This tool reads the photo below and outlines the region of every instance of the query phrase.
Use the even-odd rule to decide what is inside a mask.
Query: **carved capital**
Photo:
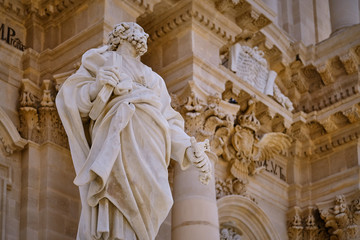
[[[331,237],[341,240],[352,240],[359,239],[360,235],[359,216],[359,211],[360,207],[359,204],[360,200],[358,199],[353,200],[349,205],[344,195],[337,195],[335,199],[332,207],[324,208],[320,209],[320,214],[325,223],[325,227],[326,227]]]
[[[23,79],[22,84],[19,101],[20,105],[19,111],[20,123],[20,132],[23,137],[30,140],[35,140],[36,136],[36,132],[38,129],[38,116],[37,107],[39,103],[41,95],[41,91],[39,87],[28,79]]]
[[[326,239],[330,239],[325,229],[324,224],[319,215],[319,210],[311,206],[310,206],[305,209],[301,209],[296,206],[290,211],[288,225],[288,232],[289,240],[305,240]]]
[[[288,227],[288,235],[290,240],[302,240],[303,238],[303,229],[304,229],[302,221],[300,214],[300,208],[296,207],[294,208],[294,212],[292,215],[289,220]]]
[[[67,138],[55,107],[54,98],[53,94],[55,90],[50,80],[44,80],[42,88],[38,87],[37,85],[26,79],[25,78],[22,82],[19,112],[20,122],[20,132],[24,138],[41,144],[47,141],[53,142],[61,146],[68,147]]]

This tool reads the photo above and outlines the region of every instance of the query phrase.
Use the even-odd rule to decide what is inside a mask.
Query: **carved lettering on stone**
[[[231,47],[230,53],[229,64],[229,68],[245,81],[264,94],[272,96],[280,104],[287,109],[291,111],[294,109],[292,103],[289,98],[284,95],[280,90],[275,81],[277,74],[276,72],[268,70],[268,65],[263,52],[256,47],[252,48],[247,46],[243,46],[238,43]]]

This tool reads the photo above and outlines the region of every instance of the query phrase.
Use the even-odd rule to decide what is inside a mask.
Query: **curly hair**
[[[147,33],[145,33],[141,26],[140,27],[137,23],[129,22],[122,22],[122,23],[115,25],[113,31],[109,33],[109,38],[108,43],[110,52],[111,51],[116,51],[120,44],[124,43],[126,41],[132,44],[135,48],[138,56],[140,56],[147,52],[147,45],[146,43],[149,36]],[[139,31],[134,31],[137,30]]]

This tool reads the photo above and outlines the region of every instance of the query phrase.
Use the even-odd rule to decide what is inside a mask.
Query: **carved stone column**
[[[180,240],[184,239],[191,240],[205,239],[210,240],[219,240],[219,231],[218,216],[215,193],[215,182],[214,174],[208,185],[202,185],[198,179],[199,171],[192,166],[186,171],[181,170],[179,165],[176,163],[174,175],[174,189],[173,193],[174,199],[174,204],[172,212],[172,240]],[[217,158],[215,155],[208,155],[214,165]]]
[[[172,212],[172,240],[179,240],[186,239],[193,240],[204,239],[211,240],[220,239],[219,234],[218,211],[216,199],[214,168],[213,172],[212,178],[208,185],[204,185],[199,182],[199,171],[192,166],[184,172],[177,163],[174,170],[174,177],[173,190],[174,204]],[[178,99],[187,99],[185,103],[173,102],[174,107],[182,113],[186,122],[185,127],[190,136],[195,136],[198,141],[204,141],[206,138],[210,140],[210,144],[212,152],[216,152],[214,148],[215,130],[227,124],[226,117],[222,112],[219,106],[220,98],[216,97],[208,97],[206,104],[196,96],[195,92],[191,91],[190,95],[184,96]],[[214,167],[218,157],[216,154],[210,153],[208,155]],[[193,88],[197,88],[194,84]]]
[[[341,28],[353,25],[359,23],[359,1],[357,0],[351,0],[341,1],[335,0],[331,0],[329,1],[330,7],[330,15],[331,21],[332,33],[334,33]]]

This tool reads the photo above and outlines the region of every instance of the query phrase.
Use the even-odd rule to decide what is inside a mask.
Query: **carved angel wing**
[[[253,154],[254,158],[252,158],[256,161],[262,161],[267,160],[279,154],[284,153],[285,153],[287,149],[291,146],[291,139],[288,135],[281,133],[266,133],[259,142],[254,144]]]

